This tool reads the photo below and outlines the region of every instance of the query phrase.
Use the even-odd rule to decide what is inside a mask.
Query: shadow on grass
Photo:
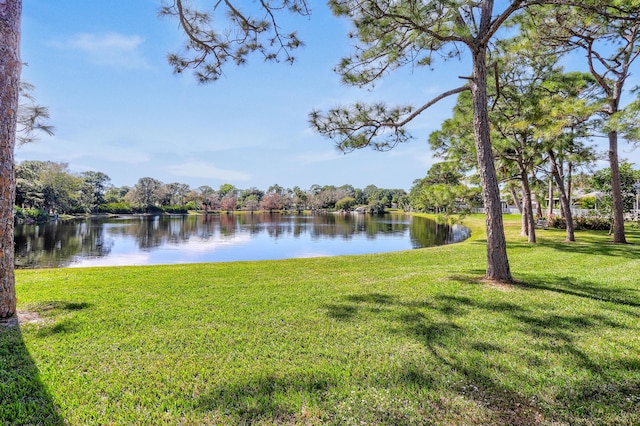
[[[39,372],[24,343],[20,328],[16,323],[0,325],[0,424],[15,425],[65,425],[64,420],[60,416],[52,399],[40,379]]]
[[[207,394],[199,398],[197,402],[197,408],[203,411],[220,413],[235,424],[252,424],[266,422],[270,424],[297,424],[302,423],[308,415],[300,410],[300,406],[305,407],[305,397],[318,400],[334,383],[322,377],[304,376],[295,375],[284,377],[273,375],[267,375],[262,377],[243,377],[227,385],[223,385],[213,389]],[[289,402],[298,399],[303,399],[298,403]]]
[[[585,349],[581,341],[585,335],[615,334],[615,329],[633,333],[627,325],[616,321],[614,317],[587,310],[575,313],[552,313],[505,300],[474,298],[452,294],[437,295],[425,302],[408,302],[389,296],[363,294],[345,297],[339,310],[349,313],[349,319],[366,321],[367,315],[376,315],[376,303],[368,301],[384,300],[387,307],[388,330],[408,335],[427,349],[433,360],[417,367],[416,360],[408,361],[403,374],[395,380],[408,382],[419,387],[448,387],[466,400],[471,400],[491,413],[490,423],[498,424],[521,425],[547,423],[592,424],[640,424],[640,374],[628,374],[640,370],[640,359],[631,355],[603,354]],[[531,280],[521,286],[534,291],[551,289],[569,296],[619,303],[625,311],[636,311],[637,303],[631,300],[618,300],[606,289],[599,288],[595,283],[572,282],[572,290],[565,289],[566,281],[560,277],[556,283]],[[479,337],[471,319],[474,315],[494,323],[495,327],[481,327],[483,338]],[[522,386],[530,389],[543,388],[540,383],[548,383],[556,390],[538,395],[519,391]],[[514,345],[500,333],[514,335],[525,347]],[[327,307],[327,315],[336,319],[335,312]],[[559,371],[561,378],[553,377],[551,370]],[[574,377],[570,371],[580,374],[580,378]],[[626,353],[633,353],[632,344]]]
[[[636,259],[640,257],[640,241],[638,241],[638,231],[627,231],[627,244],[613,243],[613,237],[606,234],[606,231],[576,231],[575,238],[576,242],[568,242],[560,240],[561,237],[559,233],[558,238],[550,238],[548,234],[544,234],[540,235],[538,244],[563,253],[574,253],[590,255],[607,256],[611,256],[630,259]],[[524,241],[509,241],[509,248],[532,249],[537,244],[531,244]]]
[[[640,287],[634,288],[621,288],[617,287],[611,288],[600,286],[594,283],[585,282],[572,277],[563,276],[547,277],[549,276],[541,277],[535,274],[522,274],[520,281],[514,285],[526,289],[543,290],[565,295],[589,299],[595,301],[613,303],[617,305],[629,306],[635,308],[640,307]]]

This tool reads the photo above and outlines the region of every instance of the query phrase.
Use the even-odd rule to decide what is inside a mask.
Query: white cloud
[[[77,51],[81,52],[86,55],[89,61],[95,64],[128,69],[146,69],[151,67],[144,57],[140,48],[145,39],[138,35],[126,35],[115,33],[100,34],[80,33],[67,40],[54,42],[50,44],[55,48]]]
[[[240,171],[221,169],[210,163],[202,162],[188,162],[168,167],[168,169],[172,174],[183,177],[230,180],[228,181],[249,181],[252,177],[250,174]]]

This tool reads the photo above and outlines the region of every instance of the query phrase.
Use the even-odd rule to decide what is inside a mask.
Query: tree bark
[[[14,152],[19,95],[18,91],[22,64],[20,58],[20,22],[22,7],[21,0],[0,0],[0,318],[12,317],[16,311],[16,303],[14,269],[14,213],[15,191]]]
[[[549,155],[552,166],[552,174],[556,181],[559,193],[562,209],[566,223],[566,242],[575,242],[574,227],[569,201],[566,192],[562,176],[560,172],[560,168],[552,151],[549,151]]]
[[[487,264],[486,279],[504,282],[513,282],[509,265],[506,248],[506,240],[504,232],[500,194],[491,145],[487,101],[486,54],[487,46],[475,46],[473,50],[473,75],[471,83],[474,111],[474,132],[478,164],[478,169],[481,181],[483,199],[486,218],[487,242]],[[492,8],[492,2],[486,2],[488,8]]]
[[[609,145],[609,149],[608,153],[609,157],[611,173],[611,181],[613,212],[613,234],[615,243],[627,243],[624,228],[624,213],[622,196],[621,191],[621,181],[619,168],[618,147],[618,135],[616,131],[608,133]]]
[[[525,217],[526,225],[528,229],[528,242],[532,243],[536,243],[535,226],[533,211],[532,199],[530,187],[526,170],[521,170],[521,182],[523,194],[523,216]]]
[[[549,180],[548,197],[548,204],[547,209],[548,211],[547,216],[548,220],[551,220],[553,216],[554,198],[554,190],[553,179],[554,181],[553,172],[553,164],[550,159],[549,171],[550,170]]]

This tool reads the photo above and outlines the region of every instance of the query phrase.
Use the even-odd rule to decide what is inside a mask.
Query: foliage
[[[350,211],[357,205],[356,202],[355,198],[351,197],[345,197],[336,202],[335,208],[338,210],[345,211]]]
[[[611,226],[611,219],[597,216],[580,216],[573,218],[574,224],[576,230],[610,230]],[[566,228],[566,222],[564,218],[560,217],[554,217],[549,221],[549,226],[553,228],[564,229]]]
[[[636,368],[640,351],[640,296],[636,290],[640,231],[628,228],[631,245],[610,244],[605,232],[583,231],[577,243],[564,244],[561,230],[541,230],[536,247],[519,236],[519,220],[506,218],[506,231],[517,284],[498,286],[480,280],[485,260],[483,216],[468,216],[463,222],[473,230],[471,240],[450,246],[376,255],[216,264],[16,271],[20,312],[37,313],[42,320],[0,332],[0,424],[281,424],[346,425],[365,424],[506,425],[549,424],[640,424],[640,371]]]
[[[370,201],[367,207],[367,212],[370,214],[384,214],[387,206],[385,202],[381,200],[372,200],[374,201]]]
[[[633,169],[633,164],[626,162],[622,162],[619,169],[620,175],[620,185],[624,212],[629,212],[634,209],[637,195],[640,193],[640,170]],[[592,178],[592,185],[595,190],[605,192],[604,196],[598,200],[598,209],[608,216],[612,216],[611,179],[611,168],[605,168],[595,172]]]
[[[30,222],[41,223],[49,221],[49,216],[47,212],[41,209],[29,208],[23,208],[16,206],[15,211],[15,221],[19,223]]]
[[[173,214],[187,214],[189,209],[186,205],[174,205],[170,206],[162,206],[162,211],[166,213]]]
[[[122,202],[113,202],[109,203],[103,204],[98,207],[98,212],[101,213],[126,214],[130,214],[134,212],[132,208],[128,203]]]
[[[109,176],[101,172],[87,171],[76,175],[69,172],[66,164],[36,161],[25,161],[17,165],[16,172],[17,185],[16,202],[19,207],[53,209],[63,214],[78,213],[109,213],[120,214],[171,211],[203,210],[207,211],[234,210],[241,208],[251,211],[263,210],[281,210],[293,208],[299,211],[307,209],[335,209],[337,201],[346,197],[357,197],[357,204],[366,205],[371,201],[380,201],[387,207],[394,205],[404,209],[408,203],[405,190],[399,189],[385,189],[370,185],[363,189],[347,185],[336,187],[332,185],[315,185],[306,191],[297,186],[291,189],[275,184],[264,191],[254,187],[241,190],[230,184],[222,184],[217,191],[206,184],[192,191],[188,185],[176,182],[165,184],[153,177],[140,178],[134,187],[125,186],[118,188],[111,185]],[[46,182],[42,180],[42,176],[49,176]]]
[[[415,211],[453,214],[467,212],[472,208],[482,204],[479,199],[480,187],[470,187],[463,183],[465,177],[460,167],[460,163],[450,161],[433,164],[424,179],[415,180],[409,194],[410,205]]]
[[[294,63],[293,51],[303,45],[296,32],[284,33],[275,19],[283,10],[304,16],[310,14],[306,0],[282,0],[275,2],[260,2],[261,7],[253,9],[247,4],[243,4],[244,10],[228,1],[216,3],[214,9],[223,15],[226,20],[214,20],[211,14],[196,9],[191,2],[183,0],[165,1],[159,15],[175,17],[186,36],[184,51],[170,54],[168,60],[175,73],[181,73],[187,69],[192,69],[199,82],[204,83],[219,79],[223,74],[223,67],[229,62],[238,65],[245,63],[248,57],[254,53],[261,54],[265,60],[277,61],[282,59],[290,63]]]
[[[35,88],[32,84],[24,81],[20,81],[19,94],[19,105],[17,118],[16,141],[18,146],[36,141],[38,135],[43,133],[50,136],[54,134],[54,127],[47,123],[50,118],[49,108],[37,104],[34,94]]]

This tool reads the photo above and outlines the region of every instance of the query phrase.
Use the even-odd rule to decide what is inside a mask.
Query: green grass
[[[377,255],[216,264],[17,271],[18,310],[38,312],[45,321],[0,331],[0,424],[330,424],[343,425],[478,424],[640,424],[640,231],[628,228],[629,245],[613,245],[605,232],[577,232],[578,243],[565,243],[563,230],[538,231],[540,243],[532,246],[519,236],[519,217],[505,217],[512,270],[519,283],[508,287],[481,282],[485,264],[484,220],[475,216],[464,220],[473,230],[473,238],[458,245]]]

